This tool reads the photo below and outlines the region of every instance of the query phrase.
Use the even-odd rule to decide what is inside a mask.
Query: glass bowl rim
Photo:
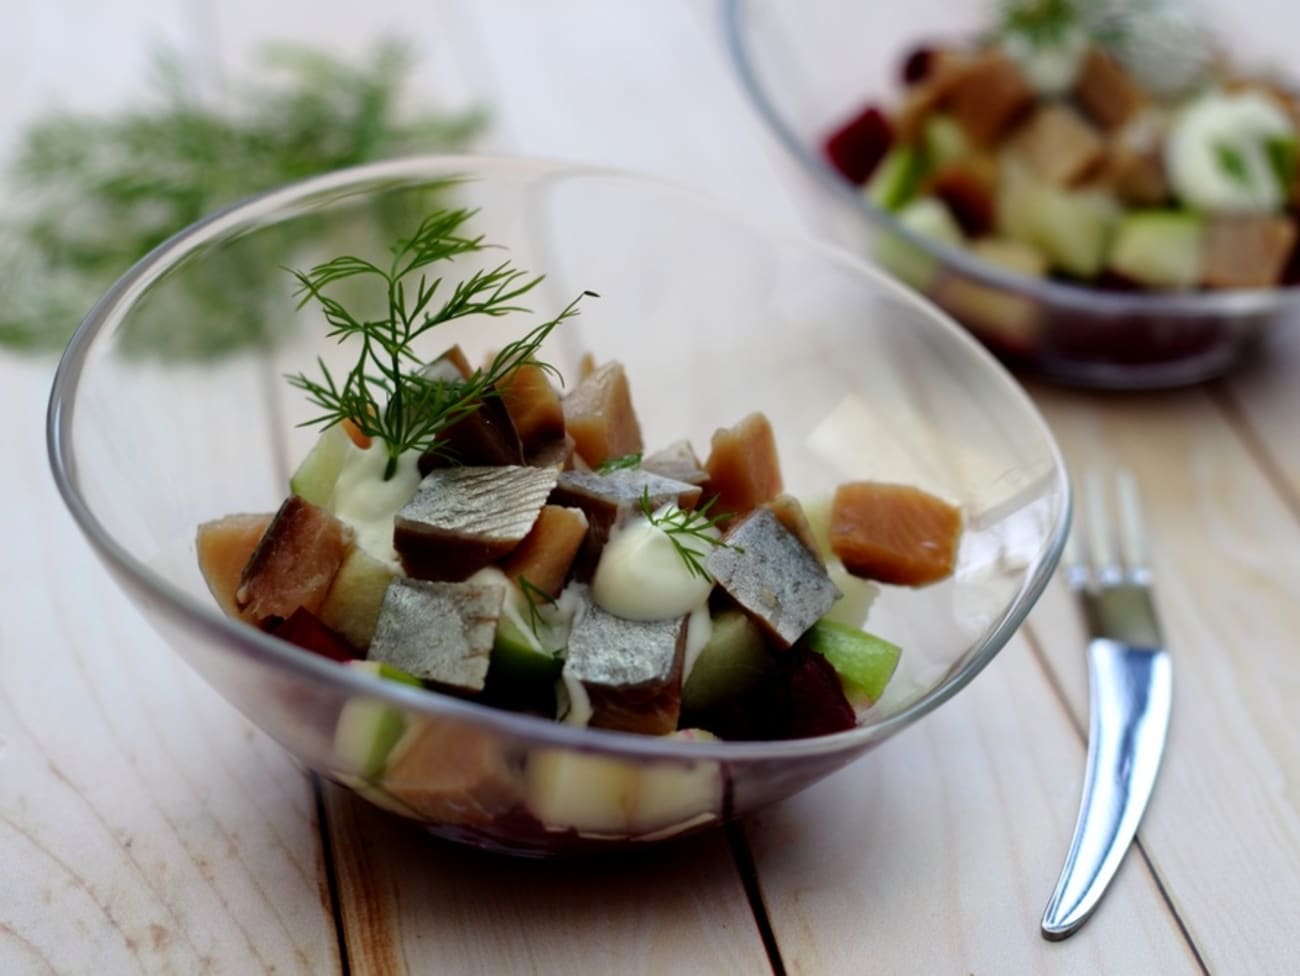
[[[1013,636],[1043,591],[1060,556],[1071,520],[1072,492],[1058,444],[1031,399],[1004,368],[946,313],[851,253],[796,232],[766,225],[694,188],[658,178],[611,168],[534,157],[424,154],[337,170],[254,195],[217,211],[168,238],[128,269],[87,313],[63,353],[54,376],[46,418],[47,451],[55,484],[74,520],[99,557],[122,581],[152,597],[152,610],[164,612],[184,629],[212,639],[225,652],[264,661],[283,673],[323,684],[340,697],[362,695],[427,716],[463,721],[541,746],[669,761],[710,760],[728,762],[806,758],[862,750],[928,714],[968,684]],[[109,326],[117,324],[149,286],[182,260],[257,218],[293,219],[294,209],[319,196],[368,191],[396,180],[419,184],[438,179],[473,179],[481,171],[610,179],[669,192],[776,246],[799,247],[872,280],[875,287],[931,318],[956,341],[972,348],[1022,408],[1052,457],[1051,476],[1062,499],[1062,514],[1035,567],[1021,585],[999,623],[976,645],[964,667],[948,674],[944,681],[891,715],[832,735],[783,740],[695,742],[572,726],[378,678],[302,650],[220,612],[219,608],[180,589],[127,551],[99,521],[82,495],[77,475],[72,426],[79,378],[93,343]]]
[[[769,129],[819,185],[847,204],[852,212],[978,282],[1001,289],[1015,291],[1061,308],[1109,316],[1143,316],[1181,318],[1250,316],[1274,312],[1300,303],[1300,285],[1252,289],[1230,289],[1196,292],[1153,291],[1117,292],[1022,274],[984,261],[968,250],[921,234],[902,224],[890,213],[873,204],[819,155],[804,144],[777,109],[751,57],[744,36],[744,8],[753,6],[750,0],[722,0],[723,36],[733,66],[747,97]]]

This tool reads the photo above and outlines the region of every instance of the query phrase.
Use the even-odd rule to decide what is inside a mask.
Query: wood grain
[[[1293,653],[1300,614],[1300,525],[1208,395],[1197,391],[1145,397],[1088,397],[1042,388],[1034,391],[1069,457],[1079,464],[1123,465],[1133,470],[1141,484],[1154,547],[1159,607],[1174,662],[1174,709],[1167,758],[1141,834],[1154,867],[1170,888],[1172,902],[1213,970],[1280,971],[1290,967],[1296,929],[1292,907],[1300,897],[1300,877],[1291,866],[1300,858],[1300,794],[1288,772],[1300,768],[1300,741],[1294,733],[1295,716],[1300,713],[1300,659]],[[1056,588],[1044,598],[1031,619],[1031,628],[1081,724],[1087,720],[1082,626],[1067,594]],[[1224,888],[1204,882],[1210,878],[1251,879],[1249,885],[1232,884],[1233,912],[1223,912]],[[1300,360],[1287,363],[1300,380]]]
[[[1297,424],[1300,420],[1300,391],[1295,364],[1300,360],[1300,313],[1282,322],[1266,337],[1258,356],[1241,370],[1214,387],[1211,392],[1226,411],[1239,436],[1243,437],[1254,458],[1278,484],[1295,516],[1300,519],[1300,440],[1297,436]]]
[[[328,806],[351,971],[364,974],[520,972],[566,974],[585,972],[718,974],[762,972],[768,967],[763,947],[724,841],[718,833],[622,858],[558,862],[510,860],[434,841],[414,826],[397,820],[332,786]]]
[[[1208,393],[1105,398],[1034,389],[1073,461],[1122,461],[1139,472],[1157,533],[1161,604],[1175,655],[1175,714],[1170,753],[1141,837],[1151,862],[1131,856],[1095,919],[1069,943],[1046,945],[1036,925],[1070,836],[1083,762],[1082,722],[1087,694],[1079,622],[1067,594],[1052,587],[1034,614],[1028,641],[1014,640],[972,687],[917,727],[815,789],[748,822],[746,832],[784,963],[790,972],[1196,972],[1195,946],[1213,972],[1283,972],[1293,968],[1300,862],[1297,630],[1300,466],[1294,433],[1300,392],[1300,329],[1274,334],[1267,359]],[[47,477],[40,425],[51,367],[0,356],[0,456],[5,457],[0,561],[0,973],[340,972],[320,830],[326,829],[352,972],[764,972],[769,965],[724,837],[704,837],[627,862],[560,864],[513,863],[440,844],[330,787],[325,792],[328,825],[317,824],[312,787],[300,770],[170,654],[113,587],[63,511]],[[114,6],[18,0],[0,37],[0,152],[10,145],[15,124],[52,103],[101,108],[139,91],[150,45],[166,40],[200,65],[214,84],[240,70],[261,40],[291,36],[353,54],[383,30],[410,37],[421,53],[418,90],[451,105],[491,102],[497,111],[487,148],[637,169],[689,183],[769,221],[856,243],[750,109],[724,60],[715,7],[682,0],[628,4],[384,0],[357,14],[340,3],[175,0]]]
[[[1194,967],[1192,957],[1143,862],[1130,858],[1084,936],[1051,946],[1040,938],[1037,924],[1070,840],[1083,764],[1083,743],[1063,712],[1024,640],[1016,638],[968,688],[932,716],[831,779],[756,818],[748,827],[765,899],[785,963],[790,973],[927,972],[963,972],[1080,973],[1184,972]]]
[[[9,474],[0,525],[8,554],[0,571],[7,613],[0,626],[0,835],[5,870],[0,875],[1,961],[11,952],[26,961],[0,971],[21,972],[38,963],[56,972],[326,972],[339,967],[309,784],[283,752],[236,714],[167,649],[112,584],[68,517],[50,483],[40,423],[51,371],[0,357],[0,375],[7,415],[22,421],[7,426],[3,448]]]

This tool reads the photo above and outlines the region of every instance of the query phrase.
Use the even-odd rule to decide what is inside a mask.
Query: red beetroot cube
[[[864,184],[891,146],[893,139],[892,125],[884,113],[874,106],[869,106],[832,134],[826,141],[825,152],[829,162],[843,175],[854,184]]]
[[[353,647],[342,637],[322,622],[314,614],[300,606],[286,619],[274,626],[270,631],[276,636],[311,652],[335,661],[346,662],[359,656]]]

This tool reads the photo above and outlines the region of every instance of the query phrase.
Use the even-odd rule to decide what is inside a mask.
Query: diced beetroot
[[[287,618],[301,606],[315,613],[319,608],[338,570],[353,547],[353,532],[330,513],[292,494],[282,505],[244,569],[235,598],[242,615],[258,624],[270,617]]]
[[[344,662],[355,659],[359,656],[351,645],[341,636],[328,627],[312,613],[300,606],[285,620],[271,628],[271,633],[304,649],[335,661]]]
[[[900,77],[904,84],[913,85],[925,80],[932,72],[935,66],[937,51],[931,47],[922,45],[915,48],[902,60],[900,71]]]
[[[830,734],[855,728],[857,720],[853,707],[846,698],[840,678],[832,665],[821,655],[801,646],[788,655],[788,691],[790,702],[785,738],[803,738]]]
[[[966,162],[947,166],[938,172],[932,179],[931,188],[934,195],[944,202],[965,234],[970,237],[978,237],[990,232],[994,223],[995,207],[993,185],[984,172]]]
[[[867,107],[830,135],[825,144],[826,156],[833,166],[847,179],[856,184],[865,183],[889,149],[893,141],[893,130],[888,118],[880,109],[873,105]]]

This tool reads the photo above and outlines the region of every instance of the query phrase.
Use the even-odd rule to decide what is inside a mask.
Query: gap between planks
[[[1269,441],[1243,407],[1236,392],[1221,381],[1206,388],[1207,397],[1214,409],[1222,415],[1226,424],[1242,443],[1244,450],[1259,470],[1264,480],[1276,494],[1295,520],[1300,523],[1300,499],[1284,471],[1281,460],[1274,454]]]

